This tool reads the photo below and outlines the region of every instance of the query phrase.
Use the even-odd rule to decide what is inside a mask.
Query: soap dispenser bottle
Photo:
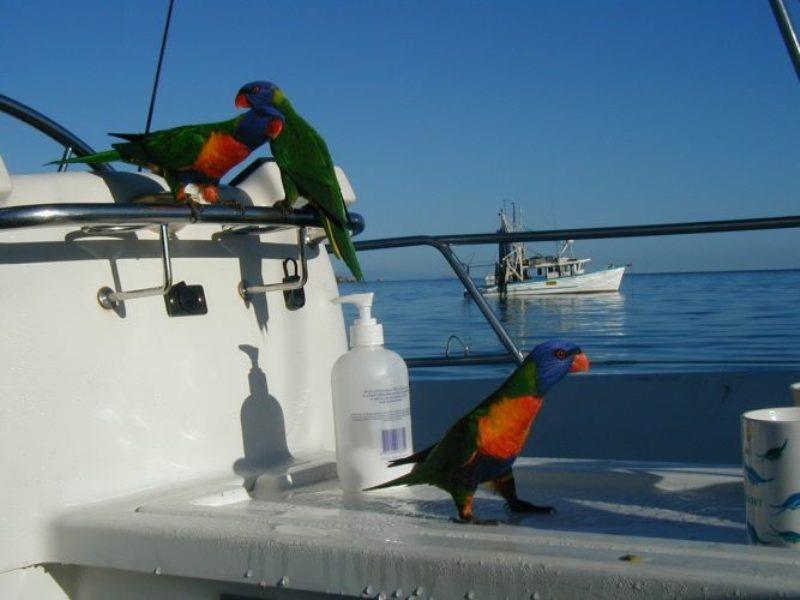
[[[363,293],[338,297],[333,302],[355,304],[358,309],[358,317],[350,327],[350,351],[342,355],[332,367],[332,388],[336,443],[337,469],[342,488],[346,491],[356,492],[410,472],[411,464],[389,468],[387,462],[409,455],[412,449],[412,444],[408,372],[405,362],[398,354],[384,348],[383,326],[370,315],[374,293]]]

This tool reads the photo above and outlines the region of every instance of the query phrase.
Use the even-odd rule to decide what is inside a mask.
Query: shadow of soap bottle
[[[240,415],[241,421],[244,457],[239,463],[238,468],[250,471],[282,461],[289,457],[286,436],[284,415],[280,404],[275,397],[269,394],[266,375],[259,365],[259,349],[253,346],[242,344],[238,348],[247,355],[251,362],[248,374],[249,395],[243,402]]]

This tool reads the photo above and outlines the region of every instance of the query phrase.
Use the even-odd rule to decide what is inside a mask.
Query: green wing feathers
[[[121,157],[118,151],[115,149],[78,157],[74,157],[64,160],[56,160],[45,163],[49,165],[54,164],[91,164],[111,162],[121,160]]]
[[[343,260],[350,270],[357,281],[363,281],[363,275],[349,231],[332,221],[326,214],[322,214],[321,218],[332,249],[335,255],[339,258]]]
[[[184,169],[190,167],[195,161],[212,134],[216,132],[229,132],[235,129],[236,119],[214,123],[183,126],[158,131],[147,135],[139,134],[124,134],[114,133],[110,135],[124,139],[129,143],[114,144],[124,159],[134,162],[145,162],[156,164],[163,169]]]
[[[419,473],[415,471],[411,471],[410,473],[389,481],[369,488],[366,488],[362,491],[369,491],[404,485],[415,485],[429,483],[428,481],[420,477]]]
[[[127,140],[112,145],[113,149],[81,157],[76,157],[63,161],[57,160],[47,164],[82,164],[121,161],[144,166],[151,164],[156,165],[163,170],[177,170],[189,168],[195,161],[212,134],[216,132],[229,133],[235,130],[237,123],[240,117],[226,121],[204,124],[181,126],[145,134],[113,133],[109,135]]]
[[[329,151],[322,137],[303,119],[298,115],[288,102],[277,107],[286,117],[284,129],[279,137],[271,141],[272,152],[285,180],[289,177],[299,193],[309,201],[320,213],[328,239],[335,255],[343,260],[357,280],[363,280],[363,276],[347,226],[348,222],[348,214]],[[287,189],[287,204],[291,202]]]

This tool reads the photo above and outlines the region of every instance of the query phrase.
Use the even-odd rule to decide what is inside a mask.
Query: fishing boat
[[[610,265],[604,270],[586,273],[585,265],[590,262],[591,258],[575,258],[573,254],[574,240],[562,240],[556,254],[547,256],[539,254],[528,256],[526,245],[522,242],[510,242],[504,241],[499,243],[499,256],[494,265],[494,272],[486,275],[484,279],[484,286],[479,288],[482,294],[489,296],[501,296],[506,297],[614,292],[619,290],[626,267]],[[512,202],[512,213],[510,218],[505,209],[500,210],[500,234],[523,231],[522,220],[518,220],[516,205]]]

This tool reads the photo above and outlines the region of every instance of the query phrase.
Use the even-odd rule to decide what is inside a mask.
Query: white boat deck
[[[291,477],[264,476],[249,495],[237,481],[207,483],[169,493],[163,492],[72,512],[54,523],[58,562],[181,577],[199,577],[224,582],[369,597],[430,597],[444,598],[665,597],[791,595],[800,589],[800,553],[779,549],[746,546],[741,477],[739,468],[605,461],[519,459],[516,471],[520,496],[539,503],[552,503],[559,511],[553,515],[510,516],[499,498],[481,491],[475,505],[478,516],[508,521],[493,527],[450,523],[454,510],[451,500],[442,492],[431,487],[400,488],[345,498],[333,479],[293,488]],[[327,472],[324,464],[311,464],[311,476]],[[294,473],[294,482],[303,481],[303,466]]]

